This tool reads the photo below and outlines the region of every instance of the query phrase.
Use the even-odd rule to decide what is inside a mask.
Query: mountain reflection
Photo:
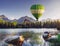
[[[8,44],[4,42],[5,39],[10,36],[16,36],[17,35],[18,36],[22,34],[25,34],[23,32],[27,32],[25,33],[27,36],[29,36],[27,41],[31,40],[30,41],[30,42],[33,41],[29,38],[33,38],[31,36],[33,35],[27,35],[28,34],[33,34],[33,32],[36,33],[35,35],[34,33],[35,37],[36,37],[36,34],[38,34],[41,36],[43,33],[43,32],[47,31],[53,33],[59,31],[55,29],[0,29],[0,46],[8,46]],[[35,46],[45,46],[42,44],[43,45],[37,44],[35,44],[35,42],[31,45]],[[27,37],[25,35],[23,36]],[[27,44],[29,44],[28,42]],[[30,33],[28,33],[28,32],[29,32]],[[25,40],[26,40],[26,39],[25,38]],[[26,41],[25,42],[26,44]],[[23,45],[24,45],[24,44],[23,43]],[[34,44],[35,45],[33,45],[33,44]]]

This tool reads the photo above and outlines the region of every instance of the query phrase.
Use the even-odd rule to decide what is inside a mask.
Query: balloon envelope
[[[42,5],[36,4],[38,5],[32,5],[31,8],[30,8],[33,15],[38,21],[39,17],[41,17],[44,12],[44,8],[45,9],[43,5]]]

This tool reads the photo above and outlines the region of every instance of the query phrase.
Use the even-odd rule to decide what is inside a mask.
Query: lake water
[[[42,33],[46,31],[52,32],[59,31],[57,29],[53,29],[49,28],[50,29],[46,28],[36,29],[31,28],[31,29],[26,28],[28,29],[0,29],[0,46],[3,46],[1,45],[5,42],[3,41],[6,37],[7,34],[9,37],[10,34],[16,33],[15,34],[19,32],[26,31],[32,31],[36,33]],[[9,35],[8,35],[8,34],[9,34]]]
[[[11,33],[17,32],[28,31],[40,32],[50,31],[50,32],[54,31],[58,31],[56,28],[52,29],[54,28],[50,29],[52,28],[44,28],[38,29],[40,28],[36,29],[32,28],[28,29],[24,28],[26,29],[22,28],[24,29],[20,28],[22,29],[0,29],[0,32],[4,32]]]

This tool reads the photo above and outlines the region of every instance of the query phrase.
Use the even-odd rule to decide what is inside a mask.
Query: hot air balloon
[[[41,17],[44,12],[44,8],[45,9],[43,5],[37,4],[36,5],[32,5],[30,9],[31,9],[31,11],[32,15],[37,19],[38,22],[39,17]]]

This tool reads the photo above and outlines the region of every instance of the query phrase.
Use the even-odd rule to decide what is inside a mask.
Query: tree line
[[[27,22],[24,21],[23,23],[19,23],[15,21],[14,22],[10,22],[2,20],[0,20],[0,28],[55,28],[60,29],[60,20],[56,20],[50,21],[51,20],[47,21],[42,22],[44,21],[32,22],[25,21]]]

